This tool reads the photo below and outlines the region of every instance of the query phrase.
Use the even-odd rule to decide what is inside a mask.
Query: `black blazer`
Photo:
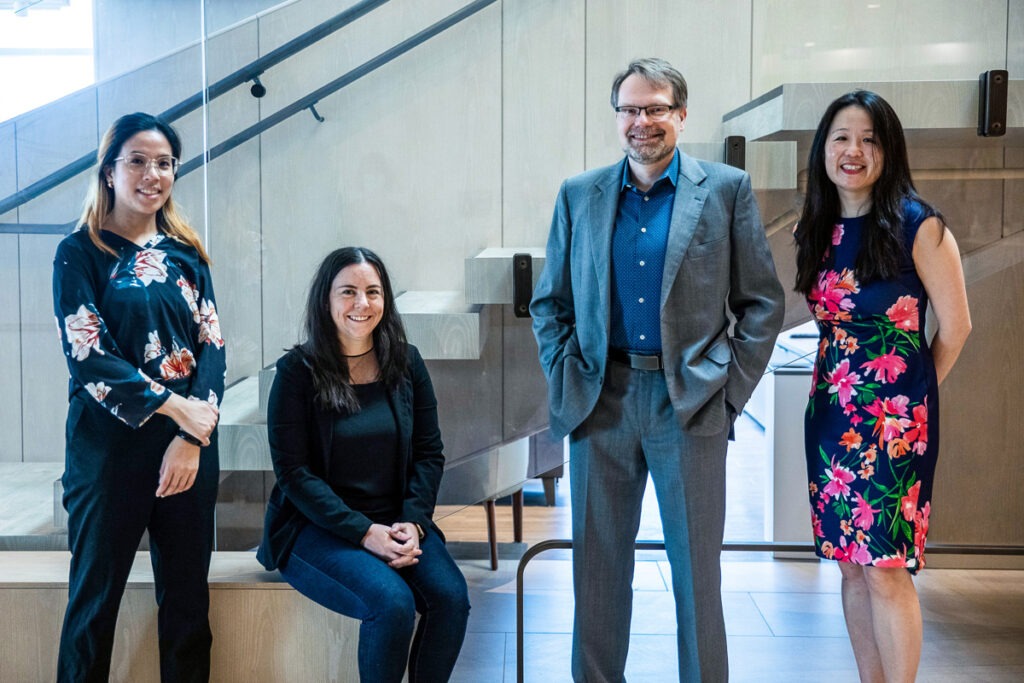
[[[269,571],[284,565],[298,534],[307,524],[312,523],[358,546],[372,522],[368,517],[350,508],[328,485],[334,422],[342,416],[338,411],[321,407],[315,399],[312,374],[304,355],[293,348],[279,360],[268,406],[268,434],[272,460],[277,481],[268,502],[263,538],[256,557]],[[444,463],[443,447],[437,417],[437,402],[427,369],[417,349],[408,344],[408,363],[405,375],[394,390],[388,393],[388,399],[396,418],[400,456],[400,472],[404,494],[400,521],[418,523],[425,532],[441,533],[431,521]]]

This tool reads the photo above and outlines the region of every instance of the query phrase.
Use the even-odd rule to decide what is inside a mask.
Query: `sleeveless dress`
[[[807,300],[820,334],[810,396],[805,414],[805,443],[813,533],[817,555],[826,559],[884,567],[902,567],[916,574],[924,565],[924,549],[929,524],[931,491],[938,450],[938,400],[936,372],[924,330],[927,296],[910,256],[915,236],[926,215],[919,203],[904,203],[905,255],[899,278],[860,283],[854,269],[866,217],[845,218],[834,228],[831,251]]]

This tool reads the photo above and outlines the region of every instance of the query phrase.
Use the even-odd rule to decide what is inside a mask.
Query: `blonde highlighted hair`
[[[117,252],[102,239],[101,232],[103,224],[114,207],[115,191],[106,183],[106,171],[112,168],[124,144],[132,137],[140,132],[155,130],[166,138],[176,159],[181,157],[181,141],[175,130],[160,118],[146,113],[137,112],[118,118],[104,134],[97,152],[97,166],[90,180],[90,185],[79,224],[79,229],[86,229],[93,244],[99,249],[116,256]],[[167,201],[157,212],[156,221],[158,229],[171,238],[194,247],[203,261],[207,264],[211,262],[199,236],[175,206],[172,198],[168,197]]]

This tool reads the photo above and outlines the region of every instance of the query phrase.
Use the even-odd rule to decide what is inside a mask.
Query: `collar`
[[[674,151],[672,160],[668,166],[652,185],[652,188],[666,178],[675,188],[680,168],[680,153],[678,147]],[[628,188],[636,188],[629,177],[629,164],[627,159],[623,159],[620,188],[620,192]]]

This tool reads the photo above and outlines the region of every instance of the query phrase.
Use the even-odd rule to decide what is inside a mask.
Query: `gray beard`
[[[623,150],[629,159],[641,164],[645,165],[661,161],[670,156],[675,150],[671,147],[662,142],[657,145],[653,145],[641,147],[635,147],[627,144]]]

